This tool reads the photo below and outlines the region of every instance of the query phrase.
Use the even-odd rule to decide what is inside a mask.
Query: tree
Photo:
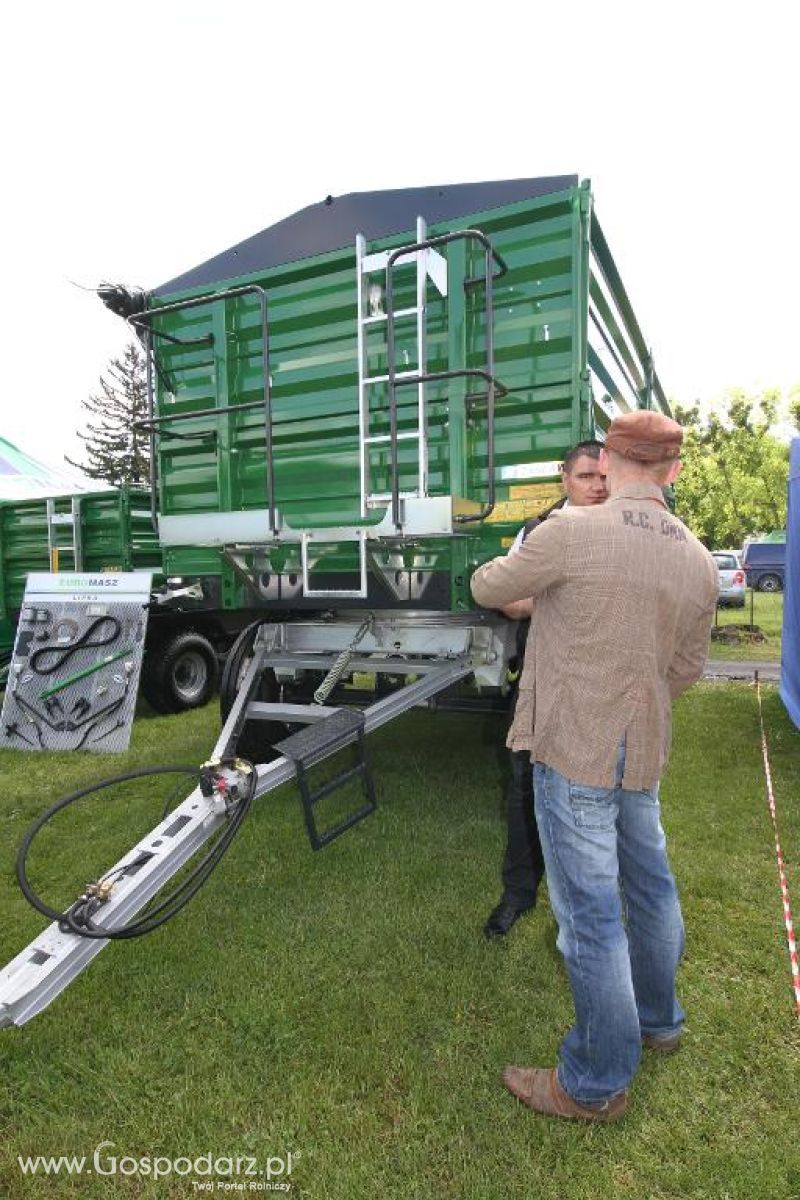
[[[146,483],[149,478],[149,436],[136,426],[147,416],[145,357],[137,343],[131,342],[120,357],[110,361],[106,378],[100,377],[101,393],[82,401],[82,405],[93,417],[100,418],[96,424],[87,421],[86,432],[78,432],[77,436],[85,443],[88,462],[79,463],[66,459],[91,478],[105,481],[115,486]]]
[[[675,485],[677,513],[701,540],[711,547],[740,547],[746,537],[785,527],[788,468],[788,446],[773,431],[782,413],[781,394],[773,390],[754,397],[736,389],[729,393],[717,410],[702,418],[697,404],[688,409],[676,409],[676,418],[684,427],[683,469]],[[800,403],[791,397],[790,410],[795,420],[800,416]]]

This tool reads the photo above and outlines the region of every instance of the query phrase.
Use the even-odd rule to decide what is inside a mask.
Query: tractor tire
[[[251,660],[254,641],[262,622],[258,621],[242,630],[227,655],[220,685],[220,713],[223,727],[232,708]],[[292,732],[292,728],[279,721],[248,720],[243,726],[233,752],[254,763],[266,763],[280,756],[272,747],[274,743],[283,739]],[[253,699],[268,702],[276,702],[279,696],[279,687],[274,671],[268,668],[263,671]]]
[[[761,576],[758,585],[758,590],[770,593],[774,593],[782,591],[782,580],[777,574],[769,573]]]
[[[158,713],[173,714],[204,706],[215,692],[218,676],[218,664],[215,649],[206,637],[195,631],[187,630],[155,642],[147,647],[142,671],[141,690],[151,707]]]

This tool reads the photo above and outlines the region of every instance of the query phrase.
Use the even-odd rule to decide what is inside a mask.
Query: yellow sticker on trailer
[[[562,490],[557,483],[520,485],[509,488],[509,500],[497,502],[491,514],[486,518],[486,522],[513,522],[520,524],[538,515],[561,498]]]
[[[519,485],[513,485],[509,487],[509,498],[513,500],[535,498],[544,508],[558,501],[563,494],[563,490],[559,482],[534,483]]]

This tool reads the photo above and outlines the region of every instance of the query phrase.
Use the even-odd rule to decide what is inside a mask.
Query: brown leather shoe
[[[559,1083],[556,1069],[530,1068],[507,1066],[503,1073],[503,1083],[509,1092],[535,1111],[563,1118],[590,1121],[610,1122],[620,1119],[627,1109],[627,1093],[623,1092],[598,1106],[583,1105],[572,1099]]]
[[[681,1034],[677,1033],[673,1035],[665,1037],[657,1037],[646,1034],[642,1036],[642,1044],[647,1048],[658,1051],[662,1053],[674,1053],[679,1048],[681,1040]]]

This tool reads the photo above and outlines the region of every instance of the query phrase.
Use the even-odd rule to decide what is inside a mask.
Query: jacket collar
[[[652,500],[666,508],[666,504],[661,487],[653,482],[644,481],[642,482],[629,482],[623,485],[609,496],[608,503],[618,500],[635,499],[647,499]]]

